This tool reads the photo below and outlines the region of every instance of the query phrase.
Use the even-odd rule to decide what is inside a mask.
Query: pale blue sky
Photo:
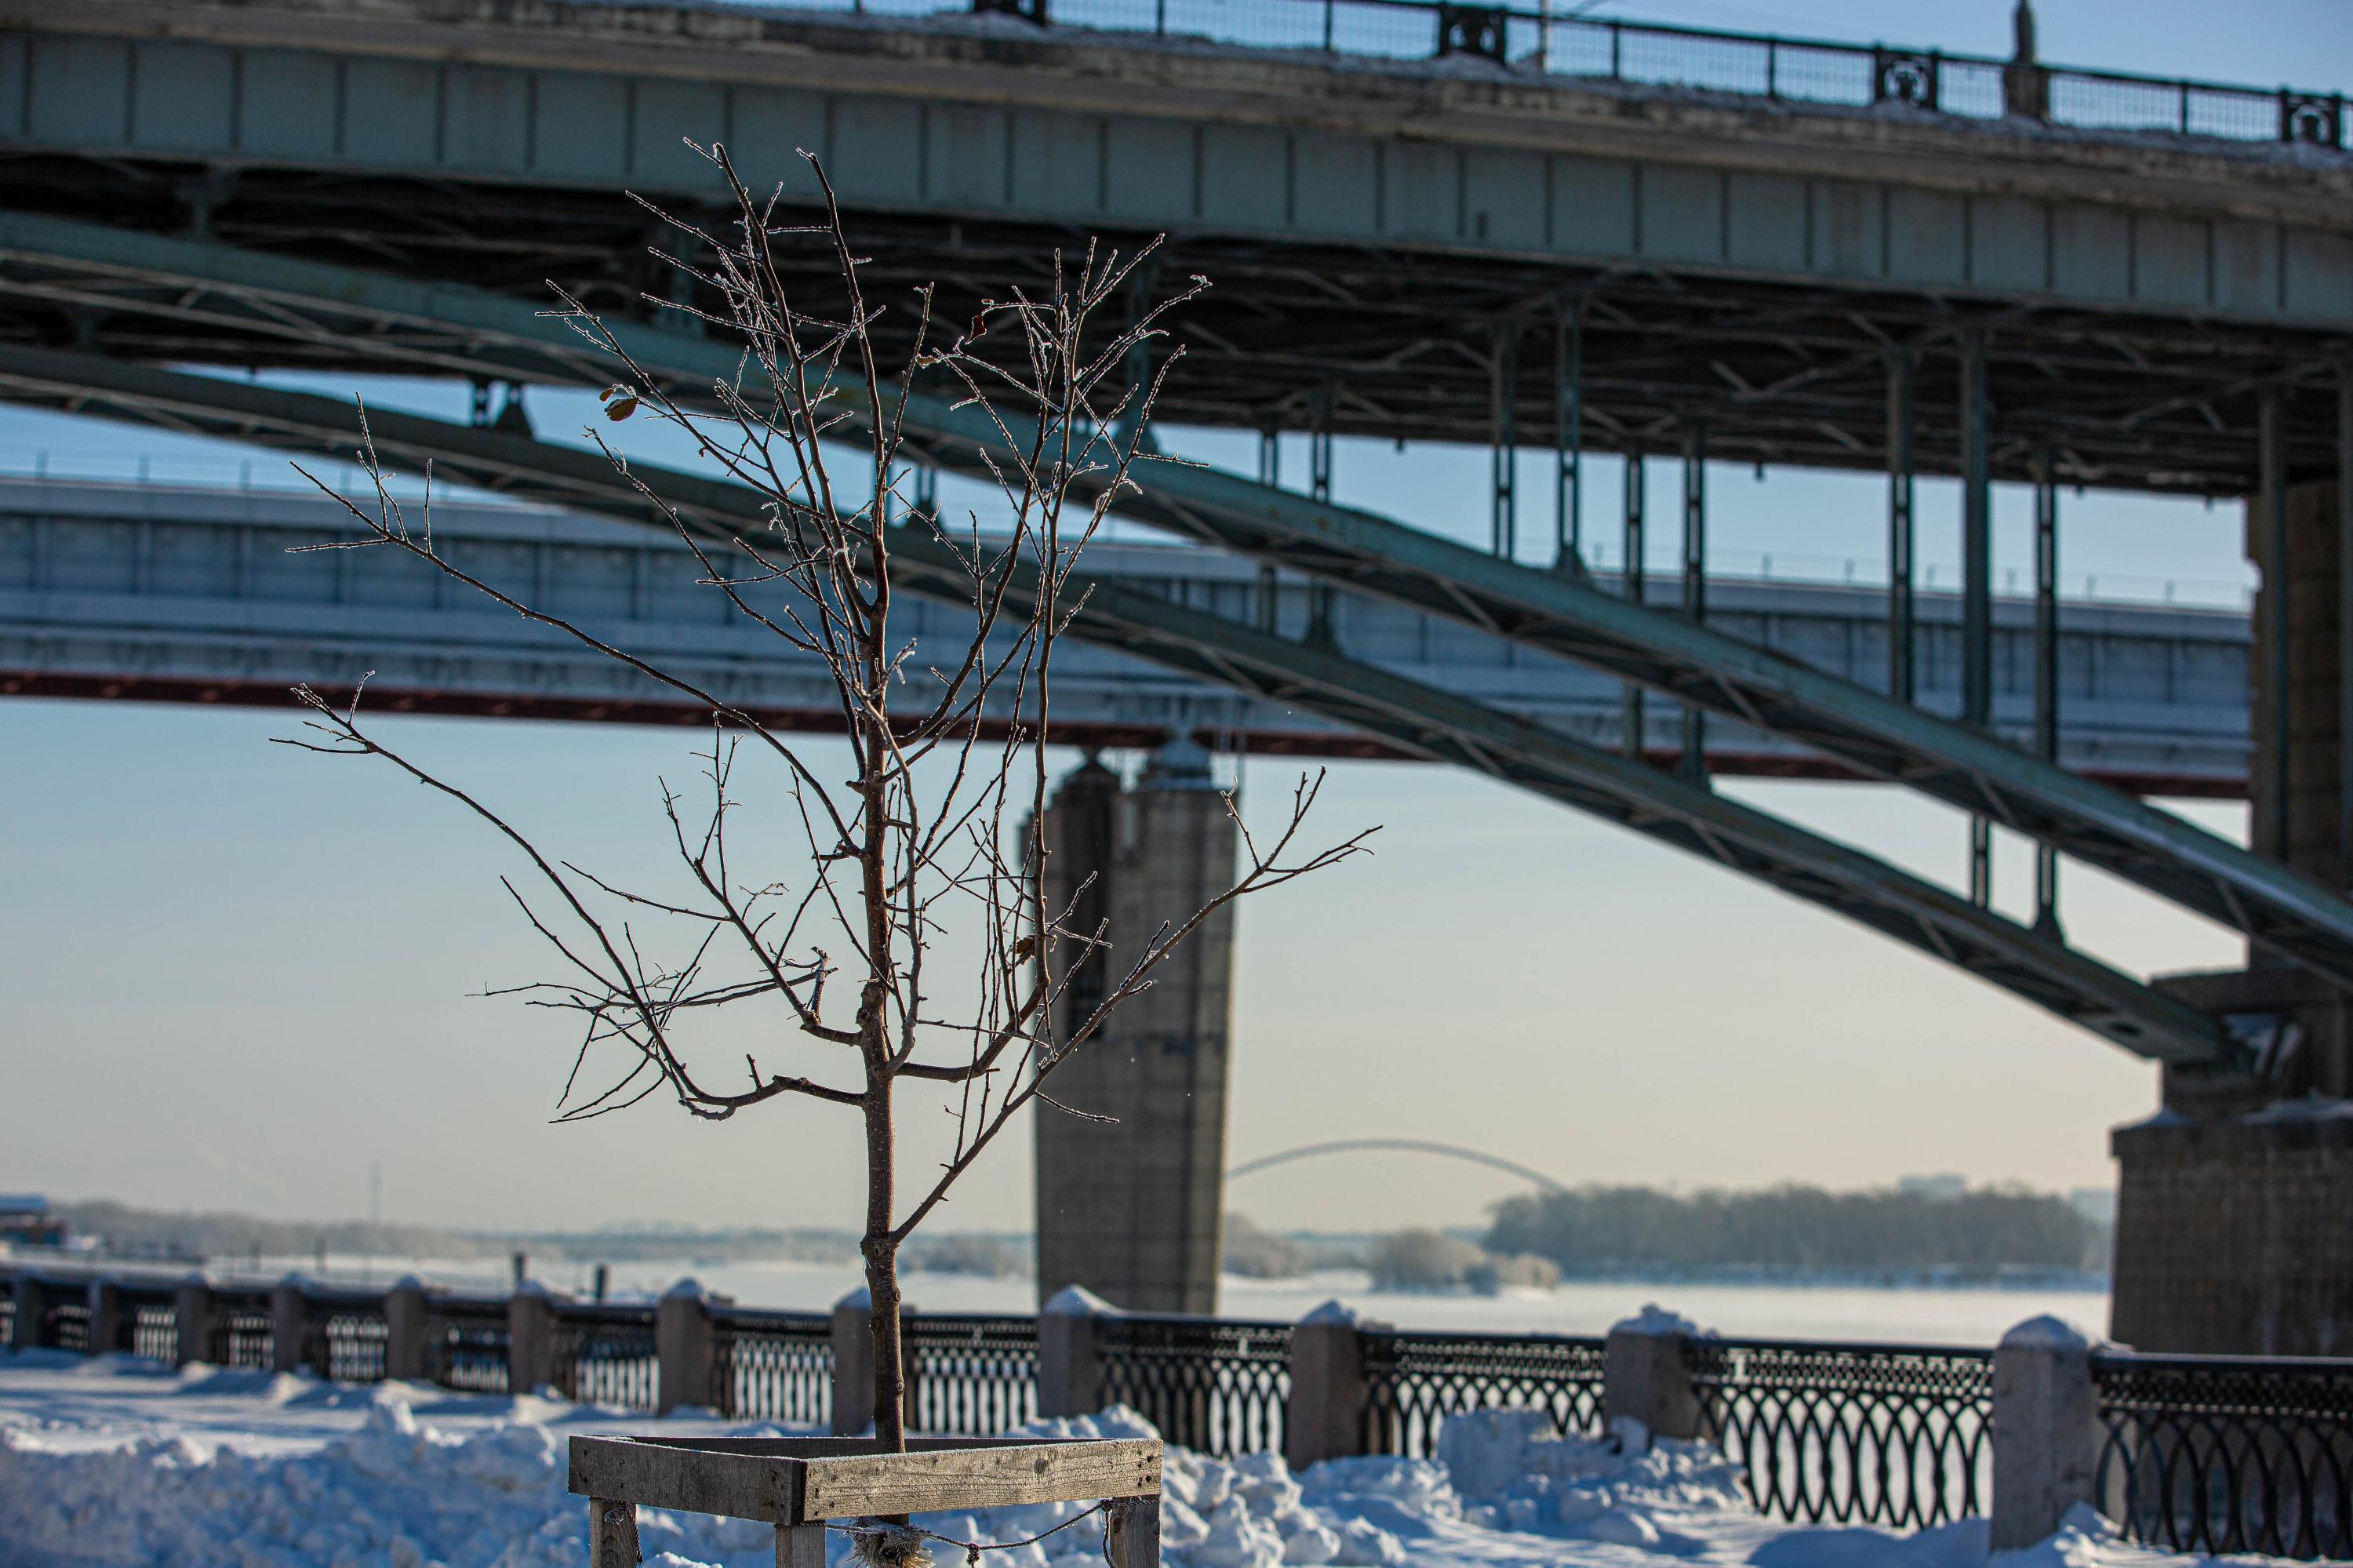
[[[387,1215],[461,1224],[583,1224],[643,1217],[720,1223],[849,1224],[860,1180],[849,1119],[796,1108],[704,1128],[655,1105],[579,1129],[543,1127],[566,1051],[547,1020],[468,993],[542,969],[496,887],[497,845],[387,773],[304,758],[265,744],[291,722],[262,714],[23,701],[0,705],[0,969],[11,1092],[0,1103],[0,1187],[317,1216],[364,1211],[370,1162],[382,1161]],[[1813,909],[1503,788],[1424,768],[1351,764],[1335,768],[1323,821],[1335,832],[1381,821],[1380,853],[1244,911],[1232,1143],[1238,1159],[1308,1140],[1394,1132],[1482,1145],[1566,1179],[1747,1184],[1793,1178],[1850,1186],[1935,1169],[2064,1187],[2108,1181],[2105,1129],[2153,1107],[2153,1072],[2084,1034]],[[560,844],[623,868],[649,863],[653,775],[684,771],[686,741],[666,731],[406,719],[396,733]],[[2341,79],[2353,58],[2353,8],[2332,0],[2249,5],[2053,0],[2040,9],[2046,59],[2265,83]],[[1726,561],[1806,556],[1876,573],[1883,492],[1872,479],[1717,469],[1710,477],[1712,543]],[[2237,509],[2095,495],[2067,503],[2064,573],[2195,582],[2200,596],[2243,585]],[[1507,1184],[1467,1170],[1337,1163],[1250,1179],[1232,1201],[1267,1224],[1354,1226],[1467,1219]],[[2002,51],[2009,4],[1893,5],[1852,0],[1693,1],[1610,7],[1625,16]],[[1960,876],[1964,829],[1953,813],[1859,786],[1729,784],[1729,791],[1951,880]],[[1339,494],[1450,532],[1483,537],[1483,453],[1347,445],[1338,457]],[[2077,940],[2137,971],[2230,963],[2235,946],[2216,930],[2071,868],[2063,912]],[[88,421],[0,414],[0,464],[17,471],[37,445],[126,463],[192,449]],[[1026,1224],[1028,1155],[1014,1146],[973,1177],[944,1225]],[[1951,571],[1954,503],[1948,487],[1923,487],[1923,557]],[[2022,497],[2002,494],[1997,571],[2024,567]],[[585,398],[533,395],[541,432],[558,438],[586,416]],[[1614,535],[1616,463],[1598,461],[1588,527]],[[1296,769],[1260,760],[1245,775],[1245,796],[1264,806]],[[371,397],[456,411],[448,389],[372,386]],[[1187,434],[1185,450],[1247,464],[1246,440]],[[2011,844],[1997,882],[2013,908],[2030,874]],[[2189,814],[2235,834],[2242,810],[2202,805]],[[1544,504],[1523,514],[1524,536],[1548,535]]]

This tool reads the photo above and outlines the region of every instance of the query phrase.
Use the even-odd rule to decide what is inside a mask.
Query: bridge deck
[[[1962,330],[1988,328],[1996,475],[2022,480],[2037,440],[2050,440],[2070,481],[2232,494],[2253,484],[2256,384],[2321,376],[2353,323],[2353,154],[1929,114],[1914,108],[1749,101],[1462,61],[1358,60],[969,18],[911,19],[666,5],[532,7],[387,0],[359,16],[327,0],[0,0],[0,162],[5,205],[177,231],[195,227],[242,245],[543,295],[549,278],[617,311],[675,286],[632,189],[692,214],[717,193],[713,173],[682,142],[727,141],[755,177],[811,196],[797,146],[823,154],[881,286],[937,280],[951,322],[1059,242],[1167,234],[1166,275],[1207,274],[1219,285],[1183,324],[1189,357],[1166,413],[1193,422],[1472,440],[1490,439],[1500,376],[1524,444],[1557,433],[1556,308],[1573,301],[1583,324],[1580,438],[1589,451],[1661,445],[1700,418],[1719,457],[1869,468],[1883,463],[1887,351],[1922,354],[1915,461],[1929,472],[1958,468],[1953,360]],[[106,352],[239,363],[354,364],[331,343],[290,344],[193,322],[171,333],[100,313],[79,323]],[[2329,411],[2306,398],[2287,408],[2290,467],[2320,471],[2331,461]],[[55,344],[78,330],[65,302],[16,301],[0,332]]]
[[[292,683],[350,683],[373,670],[377,705],[424,711],[651,723],[701,722],[682,700],[544,630],[462,598],[421,588],[408,564],[373,555],[336,556],[328,571],[285,550],[334,534],[339,516],[322,498],[226,491],[0,480],[0,693],[284,705]],[[2125,789],[2176,795],[2241,795],[2245,790],[2247,626],[2243,615],[2141,606],[2069,604],[2063,618],[2063,762]],[[681,547],[637,526],[521,507],[444,503],[436,506],[436,530],[516,581],[534,584],[539,604],[685,665],[748,706],[812,728],[832,726],[822,671],[740,620],[717,617],[677,569]],[[1619,683],[1556,657],[1381,600],[1343,593],[1334,604],[1338,643],[1356,657],[1615,749],[1622,714]],[[1188,724],[1214,744],[1292,753],[1396,755],[1377,738],[1122,654],[1083,646],[1071,652],[1059,681],[1060,726],[1071,739],[1142,745]],[[1886,665],[1882,597],[1868,590],[1717,579],[1712,586],[1712,625],[1863,684],[1882,682]],[[1248,562],[1193,546],[1117,544],[1093,547],[1089,565],[1105,579],[1234,621],[1260,620],[1258,573]],[[1850,777],[1848,771],[1789,741],[1728,723],[1709,732],[1711,769],[1728,774]],[[1922,600],[1923,703],[1934,710],[1957,705],[1957,608],[1942,595]],[[2021,741],[2031,729],[2030,604],[2000,602],[2003,726]],[[1286,574],[1278,583],[1277,630],[1297,636],[1307,621],[1307,584]],[[902,614],[910,636],[949,635],[955,610],[918,601]],[[1662,702],[1649,715],[1651,747],[1663,758],[1675,746],[1677,715]]]

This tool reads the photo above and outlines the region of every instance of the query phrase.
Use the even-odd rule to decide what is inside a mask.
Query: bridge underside
[[[1214,285],[1176,328],[1187,357],[1162,406],[1166,421],[1256,430],[1327,429],[1338,435],[1485,445],[1496,437],[1497,328],[1513,341],[1507,373],[1519,445],[1559,443],[1559,306],[1581,302],[1581,442],[1586,452],[1672,451],[1696,417],[1717,460],[1885,471],[1890,348],[1919,355],[1911,447],[1918,472],[1960,472],[1959,351],[1965,331],[1993,328],[1986,342],[1989,399],[2003,415],[1988,451],[1996,480],[2031,482],[2038,442],[2052,442],[2069,482],[2211,495],[2241,495],[2257,486],[2255,384],[2287,373],[2323,385],[2329,352],[2307,333],[2178,317],[1961,302],[1944,294],[1827,281],[1810,288],[1749,278],[1361,245],[1341,247],[1176,233],[1158,251],[1164,279],[1205,275]],[[211,166],[154,160],[0,154],[0,185],[9,207],[167,234],[187,232],[198,199],[206,232],[228,245],[547,300],[550,281],[618,320],[661,320],[644,297],[682,293],[643,208],[618,192]],[[1045,286],[1055,249],[1076,256],[1091,238],[1132,249],[1156,238],[1154,229],[854,210],[849,216],[874,298],[889,302],[933,282],[951,329],[1010,285]],[[183,362],[357,373],[382,366],[329,339],[300,342],[192,321],[161,331],[153,321],[20,297],[0,318],[0,340]],[[2286,444],[2297,471],[2325,472],[2335,458],[2327,408],[2309,399],[2289,408]],[[830,251],[812,241],[782,249],[796,284],[820,291],[831,276]],[[911,347],[912,313],[886,313],[877,335],[892,356]],[[665,207],[717,228],[728,215],[691,198]]]
[[[1451,763],[1531,791],[1697,855],[1858,922],[2058,1014],[2137,1054],[2198,1067],[2236,1063],[2241,1052],[2216,1021],[2040,932],[1857,851],[1694,783],[1450,692],[1441,691],[1324,649],[1099,580],[1065,588],[1082,606],[1071,629],[1086,640],[1281,705],[1294,707],[1425,759]],[[29,372],[21,350],[0,367],[0,397],[71,406],[117,418],[331,456],[349,451],[358,434],[355,411],[335,399],[104,362],[49,356],[44,383]],[[631,522],[655,521],[642,494],[601,456],[473,427],[378,410],[369,416],[372,438],[387,465],[434,469],[463,482]],[[654,487],[688,527],[723,546],[761,520],[754,495],[738,485],[633,464],[631,474]],[[894,551],[903,584],[917,593],[956,605],[969,602],[970,576],[959,561],[910,530]]]

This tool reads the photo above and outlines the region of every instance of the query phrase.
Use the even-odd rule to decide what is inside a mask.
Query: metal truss
[[[1891,780],[2007,827],[2239,932],[2259,947],[2353,989],[2353,903],[2163,810],[2027,755],[1986,734],[1561,574],[1533,570],[1360,511],[1202,468],[1155,465],[1145,494],[1122,502],[1123,514],[1518,641],[1814,748],[1867,777]],[[328,343],[387,370],[596,385],[611,378],[611,359],[525,301],[489,292],[59,219],[0,214],[0,301],[23,298],[79,312],[144,314],[214,338]],[[610,329],[640,364],[691,394],[740,370],[732,349],[685,332],[614,322]],[[908,397],[903,428],[928,461],[971,471],[996,429],[945,397],[918,392]]]
[[[2154,1060],[2206,1066],[2235,1065],[2239,1051],[2218,1022],[2091,957],[1857,850],[1648,767],[1516,716],[1348,658],[1335,650],[1302,644],[1109,582],[1073,582],[1067,601],[1082,604],[1071,629],[1082,638],[1372,736],[1407,755],[1463,767],[1681,849],[1865,926]],[[338,458],[350,455],[358,438],[357,410],[336,399],[60,352],[0,347],[0,399]],[[601,455],[477,427],[379,410],[367,416],[376,450],[390,465],[431,469],[456,482],[635,522],[657,520],[643,495]],[[762,523],[752,492],[727,482],[638,466],[632,470],[707,538],[726,542]],[[971,575],[948,549],[908,529],[892,546],[902,580],[911,590],[958,605],[971,603]]]

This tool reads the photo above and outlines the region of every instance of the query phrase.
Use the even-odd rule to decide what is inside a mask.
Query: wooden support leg
[[[795,1525],[778,1524],[776,1532],[776,1568],[826,1568],[826,1531],[823,1523]]]
[[[592,1568],[637,1568],[641,1560],[635,1503],[592,1498],[590,1504]]]
[[[1106,1528],[1106,1556],[1112,1568],[1160,1568],[1161,1500],[1156,1497],[1114,1499],[1109,1508]]]

